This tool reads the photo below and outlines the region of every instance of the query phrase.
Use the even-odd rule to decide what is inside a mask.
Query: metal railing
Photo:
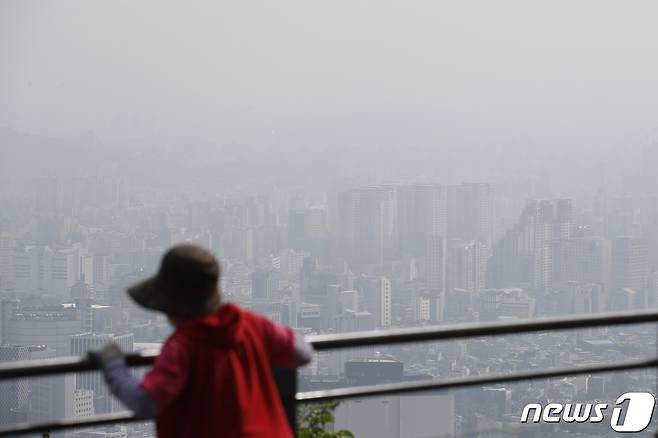
[[[518,334],[557,330],[576,329],[658,322],[658,310],[637,312],[615,312],[590,315],[485,323],[472,323],[420,328],[381,330],[366,332],[310,336],[308,340],[317,351],[427,341],[434,341]],[[358,398],[433,390],[441,390],[577,375],[624,371],[658,367],[658,355],[653,359],[631,360],[601,365],[576,366],[480,376],[382,384],[304,392],[296,392],[296,376],[294,370],[276,370],[275,374],[283,403],[291,425],[295,427],[296,404],[348,398]],[[55,431],[74,428],[83,428],[136,421],[147,421],[127,412],[61,420],[35,424],[29,423],[0,427],[0,436],[11,436],[31,433],[46,436]],[[0,365],[0,380],[44,376],[56,374],[92,371],[97,370],[96,365],[84,358],[60,358],[44,360],[19,362]],[[126,357],[128,366],[147,366],[153,363],[156,354],[131,354]]]

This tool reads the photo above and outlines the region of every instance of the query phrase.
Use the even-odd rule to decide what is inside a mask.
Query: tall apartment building
[[[452,291],[455,289],[460,289],[472,293],[476,293],[485,287],[488,248],[484,243],[476,240],[464,241],[457,239],[449,241],[447,259],[446,278],[447,290]]]
[[[288,247],[294,249],[298,249],[311,251],[320,249],[328,234],[327,221],[327,214],[326,210],[318,208],[310,208],[306,209],[289,210],[288,221]]]
[[[394,241],[395,209],[395,194],[393,188],[388,186],[373,186],[340,193],[338,199],[339,220],[338,227],[339,252],[352,266],[361,267],[368,265],[380,268],[384,261],[392,252]]]
[[[490,248],[493,242],[494,210],[494,199],[492,186],[485,183],[464,183],[461,185],[448,187],[448,237],[466,240],[476,240]]]
[[[559,267],[563,266],[562,255],[562,246],[571,238],[572,216],[572,202],[570,199],[534,200],[528,201],[517,223],[494,247],[493,255],[488,267],[488,287],[505,287],[511,285],[529,285],[534,294],[541,293],[551,289],[560,276]]]
[[[592,283],[601,285],[604,301],[608,299],[612,288],[611,279],[612,248],[610,240],[600,237],[584,237],[582,238],[575,238],[563,243],[562,247],[563,255],[563,270],[561,279],[563,283],[573,281],[581,283]],[[601,307],[605,308],[606,304],[602,302]]]
[[[420,256],[425,255],[427,241],[429,237],[447,238],[447,223],[448,219],[447,194],[445,186],[434,184],[416,184],[397,187],[397,209],[396,238],[399,249],[402,253]]]
[[[14,238],[8,233],[0,230],[0,291],[7,291],[14,290],[15,285],[14,274]]]
[[[648,248],[645,240],[636,238],[626,237],[616,237],[612,243],[612,283],[613,293],[617,293],[626,288],[631,289],[643,295],[647,287],[649,275],[648,268]]]

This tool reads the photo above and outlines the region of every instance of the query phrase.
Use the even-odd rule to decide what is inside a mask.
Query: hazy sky
[[[251,129],[269,130],[285,124],[311,130],[318,120],[348,120],[354,115],[370,114],[366,130],[376,129],[379,113],[385,123],[395,123],[396,113],[410,111],[449,114],[476,129],[485,126],[510,136],[531,136],[534,143],[570,142],[592,147],[602,143],[647,141],[653,139],[658,118],[658,3],[654,1],[610,1],[598,0],[520,1],[310,0],[179,2],[149,1],[16,1],[0,1],[0,127],[67,137],[88,129],[105,138],[142,137],[165,135],[213,138]]]

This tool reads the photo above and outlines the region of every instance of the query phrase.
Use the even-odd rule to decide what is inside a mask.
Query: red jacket
[[[165,344],[151,371],[147,374],[140,385],[151,397],[159,409],[156,425],[159,438],[271,437],[284,438],[292,436],[271,372],[271,365],[288,366],[293,360],[294,338],[292,329],[279,327],[267,319],[230,304],[225,304],[215,313],[206,317],[188,321],[178,327]]]

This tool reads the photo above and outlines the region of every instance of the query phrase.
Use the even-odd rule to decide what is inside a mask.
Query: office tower
[[[78,252],[77,249],[60,249],[53,253],[51,265],[51,293],[62,297],[67,297],[71,287],[79,280]]]
[[[100,334],[87,333],[83,334],[70,336],[70,354],[74,356],[82,356],[86,355],[88,351],[97,349],[105,345],[110,342],[114,342],[120,347],[122,351],[128,353],[133,351],[134,343],[134,337],[132,333],[119,335],[109,334]],[[108,413],[116,411],[120,409],[120,405],[116,399],[112,397],[101,373],[97,372],[91,373],[80,373],[76,375],[76,389],[92,390],[94,394],[94,408],[96,413]]]
[[[628,237],[616,237],[612,243],[612,282],[613,292],[616,293],[626,288],[631,289],[639,293],[644,293],[647,285],[648,275],[648,250],[646,240]]]
[[[361,298],[361,308],[373,314],[375,318],[375,323],[378,328],[386,328],[391,326],[392,322],[392,284],[390,278],[379,276],[369,276],[363,275],[356,278],[354,282],[355,288],[359,290]]]
[[[492,186],[485,183],[465,183],[461,185],[448,187],[448,237],[466,240],[477,240],[489,248],[491,248],[493,241],[493,209],[494,203]]]
[[[455,239],[450,242],[448,252],[446,273],[447,291],[451,291],[455,289],[461,289],[469,292],[474,293],[485,287],[486,272],[488,248],[484,243],[475,240],[465,241]]]
[[[15,301],[2,300],[2,328],[1,335],[3,344],[20,345],[45,345],[54,350],[57,356],[66,356],[70,354],[70,336],[91,331],[92,326],[91,315],[91,305],[89,300],[80,299],[73,305],[65,305],[30,307],[20,308]]]
[[[343,429],[350,430],[355,436],[364,437],[393,438],[416,438],[432,436],[453,436],[455,432],[455,401],[453,395],[433,394],[413,394],[398,396],[388,396],[345,401],[337,409],[335,415],[335,430]],[[406,377],[403,372],[404,368],[403,363],[391,357],[380,355],[374,355],[346,361],[344,374],[347,386],[355,386],[383,384],[404,381]],[[430,432],[438,430],[442,431],[438,434]]]
[[[438,237],[445,238],[447,234],[447,194],[444,186],[433,184],[403,185],[397,188],[397,210],[396,239],[401,253],[421,256],[425,255],[427,238]]]
[[[266,270],[258,269],[252,273],[252,284],[251,297],[255,299],[270,299],[274,298],[279,289],[279,274],[273,270]]]
[[[572,216],[572,201],[568,199],[556,200],[534,200],[528,201],[517,223],[494,247],[493,255],[488,267],[487,282],[489,287],[505,287],[509,285],[530,285],[533,294],[540,293],[551,289],[554,284],[559,278],[559,267],[563,266],[562,253],[562,246],[571,238]]]
[[[30,245],[16,248],[13,254],[15,292],[17,296],[36,294],[56,295],[63,298],[67,296],[71,286],[77,281],[78,271],[77,251],[73,250],[63,250],[53,251],[50,247],[43,245]]]
[[[28,409],[29,393],[29,384],[28,379],[22,378],[3,381],[0,385],[0,424],[11,424],[25,421]],[[2,345],[0,348],[0,362],[9,362],[27,360],[29,359],[29,352],[28,347],[16,345]]]
[[[340,193],[338,201],[339,215],[339,227],[338,234],[340,255],[349,262],[351,266],[359,269],[369,266],[376,268],[381,267],[384,261],[391,253],[393,246],[393,240],[395,211],[394,192],[392,188],[387,186],[373,186]]]
[[[0,292],[12,290],[14,289],[14,238],[8,233],[0,230]]]
[[[99,284],[106,285],[109,279],[109,256],[104,254],[90,254],[81,255],[80,260],[80,277],[86,284],[91,285]]]
[[[333,310],[336,306],[337,299],[334,286],[340,283],[337,274],[331,272],[323,271],[319,269],[315,260],[311,258],[304,259],[304,265],[300,277],[300,281],[301,297],[304,303],[316,304],[320,306],[321,312],[321,324],[324,329],[333,327]]]
[[[57,420],[64,418],[76,418],[94,415],[93,396],[93,390],[75,390],[75,374],[65,374],[55,376],[41,377],[29,379],[29,408],[27,419],[31,422],[41,422]],[[40,345],[28,347],[30,359],[49,359],[56,357],[56,351]]]
[[[347,290],[345,291],[341,291],[338,296],[338,299],[340,306],[341,313],[348,311],[356,312],[360,310],[359,305],[359,290]]]
[[[290,249],[279,251],[280,263],[280,271],[282,276],[289,276],[294,277],[299,275],[302,269],[304,263],[304,259],[310,257],[308,252],[292,250]]]
[[[647,288],[647,306],[650,308],[654,308],[658,307],[658,271],[654,271],[649,274]]]
[[[576,281],[582,283],[592,283],[601,285],[603,289],[603,299],[606,300],[611,291],[611,262],[612,252],[611,242],[607,239],[599,237],[585,237],[581,238],[576,238],[563,242],[562,250],[563,252],[563,269],[562,282]],[[608,306],[603,302],[601,310]]]
[[[51,292],[51,268],[53,252],[48,246],[42,245],[40,246],[24,246],[16,249],[14,253],[14,265],[15,291],[17,295],[40,294]]]
[[[318,208],[309,208],[307,209],[290,210],[288,217],[288,247],[294,249],[312,251],[318,251],[322,249],[322,244],[327,240],[327,217],[326,210]]]

